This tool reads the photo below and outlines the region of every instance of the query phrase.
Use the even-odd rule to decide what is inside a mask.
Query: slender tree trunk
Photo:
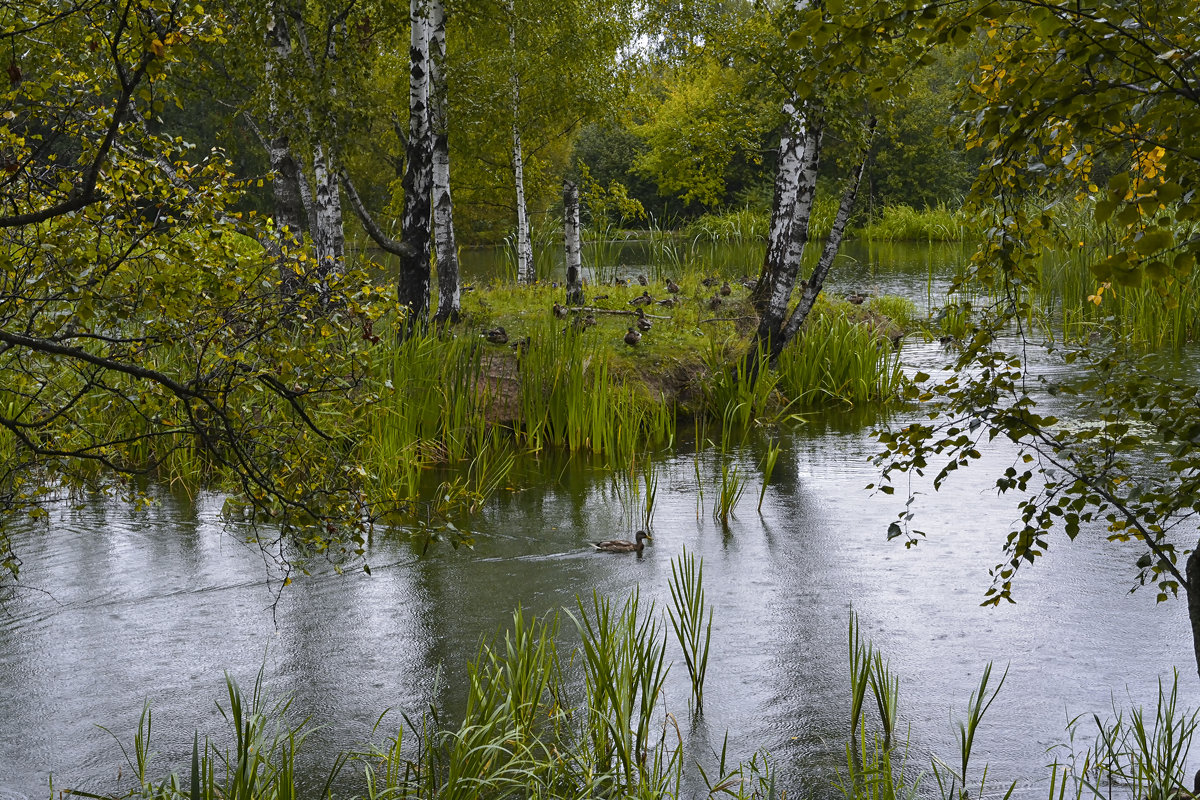
[[[312,221],[312,232],[318,267],[318,273],[323,285],[329,277],[342,274],[344,255],[344,228],[337,172],[331,150],[319,143],[314,148],[313,158],[315,187],[314,217]]]
[[[768,248],[759,280],[751,298],[755,308],[761,311],[769,297],[779,265],[784,263],[792,236],[791,230],[795,216],[795,207],[800,175],[803,163],[805,142],[804,127],[793,100],[784,103],[785,124],[780,140],[771,219],[768,235]]]
[[[758,302],[759,324],[755,340],[755,349],[762,345],[770,353],[782,346],[782,326],[796,282],[807,237],[815,192],[820,153],[820,129],[812,125],[804,134],[804,155],[799,164],[789,167],[795,169],[794,174],[777,176],[777,201],[792,193],[791,184],[795,185],[791,222],[779,221],[779,240],[770,243],[764,274],[768,279],[765,287],[761,287],[764,298]],[[784,214],[786,210],[778,207],[773,210],[773,219]]]
[[[427,322],[430,282],[430,240],[432,165],[432,152],[428,108],[428,78],[429,28],[425,0],[410,0],[410,19],[411,29],[410,52],[409,129],[406,151],[406,166],[403,179],[404,203],[401,225],[405,254],[401,256],[397,293],[399,302],[408,310],[406,329],[408,333]]]
[[[429,47],[430,64],[429,109],[432,137],[433,220],[438,281],[439,299],[435,322],[457,322],[460,316],[461,300],[459,268],[453,218],[453,208],[450,185],[450,162],[448,141],[447,86],[445,70],[446,48],[446,18],[443,0],[430,0],[430,23],[431,31]]]
[[[266,40],[268,49],[265,74],[268,91],[267,147],[273,177],[274,217],[278,234],[276,239],[279,249],[295,250],[301,245],[303,233],[301,179],[297,164],[293,156],[287,131],[289,127],[280,108],[282,91],[280,85],[282,72],[290,56],[292,47],[286,20],[276,2],[271,4]],[[287,296],[294,295],[301,281],[294,268],[295,260],[281,257],[279,264],[282,293]]]
[[[867,158],[868,148],[842,196],[836,216],[819,261],[809,278],[798,304],[787,321],[777,342],[773,341],[768,355],[772,361],[778,357],[784,345],[796,336],[811,311],[820,292],[834,260],[838,254],[845,230],[856,200]]]
[[[585,302],[582,282],[581,255],[581,231],[578,187],[573,181],[564,181],[564,233],[566,253],[566,305],[581,305]]]
[[[1193,640],[1193,649],[1198,671],[1200,674],[1200,543],[1186,561],[1186,591],[1189,614],[1189,618]],[[1200,772],[1197,779],[1200,780]]]
[[[536,279],[533,259],[531,238],[525,194],[523,150],[520,127],[520,77],[515,67],[516,51],[516,35],[515,12],[512,2],[509,2],[509,12],[514,18],[510,23],[509,29],[511,53],[514,60],[514,67],[511,75],[512,109],[512,157],[516,197],[517,229],[516,233],[517,267],[517,281],[522,284],[533,284]]]

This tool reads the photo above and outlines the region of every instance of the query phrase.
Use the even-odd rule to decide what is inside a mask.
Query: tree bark
[[[337,172],[331,150],[319,143],[314,146],[313,162],[314,166],[314,177],[316,186],[312,232],[318,267],[318,274],[323,286],[328,278],[342,273],[344,257],[344,228]]]
[[[415,258],[419,255],[417,251],[393,239],[383,231],[365,207],[350,178],[343,170],[339,176],[341,185],[346,192],[351,207],[355,212],[368,234],[379,247],[390,253],[399,257],[410,255]]]
[[[268,88],[267,148],[273,179],[274,218],[277,231],[276,243],[281,253],[284,249],[295,250],[301,245],[303,237],[301,179],[298,166],[293,156],[287,131],[289,127],[281,110],[280,74],[291,54],[292,47],[286,19],[277,3],[270,4],[266,42],[268,50],[264,77]],[[286,296],[294,295],[301,280],[294,270],[295,261],[289,258],[281,258],[279,263],[281,292]]]
[[[404,206],[401,223],[401,241],[405,248],[401,256],[397,291],[399,303],[407,308],[406,332],[410,333],[427,322],[430,282],[430,240],[432,165],[432,152],[428,108],[428,83],[429,27],[425,0],[410,0],[410,57],[409,130],[406,151],[406,166],[402,183],[404,194]]]
[[[430,23],[431,31],[429,47],[430,80],[429,87],[429,110],[432,141],[432,202],[439,299],[435,322],[457,322],[460,316],[461,302],[460,280],[450,183],[450,162],[448,141],[447,88],[445,69],[446,51],[446,14],[443,0],[430,0]]]
[[[580,216],[578,187],[573,181],[564,181],[564,233],[566,253],[566,304],[570,306],[581,306],[584,302],[584,294],[582,285]]]
[[[518,283],[532,285],[536,279],[533,260],[532,247],[525,193],[523,152],[520,125],[520,78],[515,66],[515,60],[517,55],[515,10],[511,0],[508,7],[511,18],[509,26],[510,46],[514,64],[511,76],[512,130],[512,155],[516,200],[517,226],[516,235],[517,277]]]
[[[1192,634],[1194,655],[1198,671],[1200,675],[1200,543],[1186,561],[1186,591],[1189,614],[1189,618]]]
[[[776,206],[773,210],[772,232],[777,233],[776,241],[770,242],[763,274],[766,280],[765,286],[760,285],[760,300],[756,303],[759,319],[754,348],[764,347],[769,354],[782,346],[782,329],[787,308],[794,290],[808,233],[815,192],[820,153],[821,133],[819,127],[811,126],[803,133],[803,158],[798,162],[786,165],[791,174],[781,174],[776,177]],[[781,204],[790,195],[795,197],[790,220],[782,219],[788,212]],[[786,167],[781,162],[779,173],[784,173]]]
[[[768,352],[771,362],[778,357],[784,345],[794,338],[806,320],[813,307],[834,260],[838,254],[847,224],[856,200],[867,158],[868,146],[840,201],[837,214],[818,263],[810,276],[798,304],[787,321],[777,342],[773,342]]]
[[[768,249],[757,285],[750,298],[756,309],[761,311],[770,295],[778,266],[784,262],[791,237],[791,231],[795,215],[795,205],[805,146],[804,126],[793,100],[788,100],[783,107],[785,122],[780,140],[771,219],[768,235]]]

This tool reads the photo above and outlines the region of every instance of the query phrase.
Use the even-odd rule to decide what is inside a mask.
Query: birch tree
[[[439,322],[457,322],[460,314],[460,283],[450,178],[449,131],[447,113],[446,34],[446,16],[444,0],[430,0],[431,30],[429,52],[430,75],[429,90],[429,110],[432,141],[432,200],[439,300],[435,320]]]
[[[403,179],[404,204],[401,225],[402,242],[406,247],[401,254],[398,284],[398,299],[407,311],[406,329],[410,332],[427,321],[430,287],[430,237],[432,174],[432,142],[429,111],[429,63],[430,41],[428,0],[410,0],[409,10],[410,32],[410,75],[408,99],[409,124],[406,151],[406,163]]]
[[[566,255],[566,304],[571,305],[581,305],[585,302],[582,281],[581,242],[581,232],[578,185],[568,179],[564,184],[564,236]]]
[[[758,285],[752,299],[760,319],[749,355],[754,370],[758,370],[760,356],[772,362],[791,339],[798,335],[821,290],[838,251],[859,190],[874,131],[876,110],[900,83],[866,85],[870,68],[886,57],[891,65],[905,63],[909,56],[897,48],[892,39],[884,35],[875,39],[852,38],[841,34],[842,15],[798,1],[779,16],[777,24],[785,36],[777,40],[785,48],[775,51],[773,69],[786,93],[782,106],[782,125],[767,250]],[[856,154],[843,175],[843,189],[834,223],[814,271],[808,276],[800,302],[789,312],[809,234],[824,139],[832,133],[851,143]]]
[[[284,110],[284,82],[283,75],[291,56],[292,44],[287,19],[282,10],[280,0],[272,0],[267,7],[267,56],[265,66],[265,81],[268,98],[266,145],[273,177],[272,182],[274,220],[280,247],[296,250],[302,241],[304,227],[302,219],[303,205],[300,186],[301,176],[292,152],[292,144],[289,132],[294,125]],[[280,263],[281,292],[289,296],[296,291],[298,282],[290,259],[282,259]]]
[[[520,280],[533,280],[532,222],[559,194],[573,136],[582,124],[603,114],[624,90],[623,72],[616,55],[629,41],[633,29],[630,5],[626,0],[475,0],[449,36],[449,57],[455,73],[454,92],[450,100],[456,146],[456,207],[470,211],[476,220],[493,219],[514,237]]]

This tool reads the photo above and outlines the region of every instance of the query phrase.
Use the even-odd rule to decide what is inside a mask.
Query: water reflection
[[[97,724],[129,743],[145,698],[155,708],[155,746],[165,767],[186,762],[194,730],[219,734],[224,670],[249,688],[261,667],[269,686],[323,726],[310,740],[306,763],[316,784],[335,751],[362,743],[387,707],[418,714],[432,702],[453,714],[463,706],[463,667],[520,605],[534,614],[554,613],[596,590],[621,600],[638,587],[645,605],[669,603],[670,560],[686,548],[704,558],[707,595],[717,610],[703,721],[683,727],[692,757],[711,763],[728,730],[730,757],[742,760],[760,747],[772,751],[789,794],[827,796],[848,728],[845,633],[851,605],[901,678],[901,723],[910,726],[914,760],[924,766],[929,752],[954,753],[952,715],[961,714],[986,662],[1009,667],[1008,683],[980,733],[977,757],[999,781],[1018,779],[1021,793],[1044,792],[1046,747],[1063,739],[1066,717],[1153,697],[1156,679],[1180,664],[1182,698],[1198,700],[1185,608],[1178,602],[1156,607],[1152,594],[1128,595],[1131,555],[1091,529],[1070,546],[1055,539],[1045,558],[1018,580],[1018,605],[986,610],[978,605],[1016,511],[1010,498],[996,497],[991,476],[1014,456],[1002,443],[938,493],[918,482],[919,524],[931,537],[910,551],[884,537],[905,500],[864,491],[877,476],[866,459],[877,450],[859,417],[838,411],[772,432],[784,447],[759,512],[753,480],[728,527],[712,520],[716,457],[682,448],[660,460],[653,543],[641,558],[592,553],[586,541],[630,535],[635,512],[619,478],[584,460],[527,464],[533,475],[491,503],[478,524],[475,550],[434,547],[422,558],[405,542],[377,536],[371,548],[372,575],[319,573],[301,578],[275,601],[261,557],[222,528],[216,496],[195,503],[167,495],[143,512],[106,500],[55,508],[49,532],[17,532],[25,585],[46,590],[19,594],[0,623],[0,796],[43,794],[53,772],[56,785],[96,790],[111,786],[121,760],[118,746]],[[929,250],[851,249],[833,285],[923,297],[946,291],[948,269],[928,269]],[[686,721],[689,686],[681,663],[670,673],[665,696],[669,709]],[[930,371],[948,359],[936,345],[905,344],[908,368]],[[736,454],[739,469],[755,475],[764,443],[754,439]],[[578,639],[565,618],[561,627],[567,646]],[[394,732],[399,715],[390,715],[383,731]]]

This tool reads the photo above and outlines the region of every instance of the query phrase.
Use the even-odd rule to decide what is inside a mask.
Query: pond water
[[[475,549],[433,548],[421,556],[407,543],[378,538],[371,548],[372,575],[320,573],[300,578],[275,601],[262,558],[220,522],[218,496],[192,502],[164,493],[145,511],[112,500],[56,507],[48,527],[17,534],[24,588],[8,601],[0,622],[0,798],[41,797],[54,787],[111,790],[145,701],[151,702],[160,768],[184,769],[194,732],[222,734],[223,670],[249,688],[261,667],[270,690],[322,725],[309,740],[305,763],[317,774],[337,751],[365,743],[384,709],[419,713],[432,701],[453,712],[462,702],[461,675],[482,639],[505,627],[518,604],[537,614],[554,613],[596,590],[621,600],[636,588],[661,611],[669,602],[670,563],[685,549],[704,558],[706,593],[716,612],[703,723],[687,725],[687,674],[674,641],[665,703],[681,719],[691,755],[704,759],[725,740],[735,760],[769,749],[789,796],[829,796],[848,728],[846,629],[851,606],[900,677],[901,723],[910,734],[913,761],[927,767],[930,752],[953,757],[955,727],[987,661],[1010,671],[977,739],[976,764],[988,763],[991,786],[1016,780],[1018,797],[1045,796],[1052,745],[1064,741],[1067,718],[1153,700],[1157,682],[1179,667],[1181,698],[1195,706],[1200,699],[1183,602],[1156,605],[1150,592],[1131,593],[1133,550],[1105,543],[1102,530],[1086,531],[1074,544],[1055,539],[1045,559],[1019,578],[1016,606],[979,607],[1006,531],[1017,515],[1012,498],[996,497],[992,480],[1013,455],[1000,445],[938,492],[917,484],[919,521],[931,538],[909,551],[884,535],[904,501],[864,490],[877,477],[867,458],[878,449],[867,428],[834,411],[789,433],[759,513],[753,481],[726,530],[710,517],[716,461],[684,448],[660,461],[653,544],[640,556],[593,553],[586,541],[630,532],[628,510],[605,470],[578,463],[553,468],[536,487],[503,494],[478,520]],[[839,267],[832,291],[864,288],[936,302],[954,265],[954,250],[855,250]],[[948,359],[938,345],[911,342],[903,350],[909,368],[936,369]],[[762,452],[752,444],[738,456],[752,474]],[[563,618],[564,642],[576,641],[569,621]],[[400,715],[391,714],[382,729],[394,732]]]

